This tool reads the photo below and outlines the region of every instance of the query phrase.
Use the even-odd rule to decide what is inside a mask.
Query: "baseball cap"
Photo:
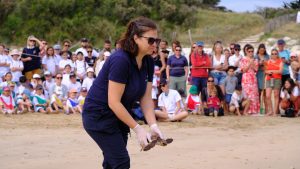
[[[278,45],[282,45],[286,43],[285,42],[283,39],[279,39],[277,42]]]
[[[71,88],[73,89],[70,89],[69,93],[77,93],[77,89],[75,88]]]
[[[45,77],[47,75],[51,75],[51,72],[49,71],[45,71],[44,73]]]
[[[295,52],[291,52],[290,57],[297,57],[297,54]]]
[[[110,57],[111,53],[107,51],[105,53],[104,51],[104,56],[108,57],[109,55]]]
[[[33,77],[33,79],[37,78],[41,78],[42,77],[38,74],[34,74]]]
[[[236,49],[240,50],[241,48],[242,47],[238,44],[234,44],[234,49]]]
[[[43,86],[39,84],[36,86],[36,90],[42,90],[43,88]]]
[[[54,50],[61,50],[61,46],[58,44],[56,44],[53,46]]]
[[[82,37],[81,42],[88,42],[88,39],[87,38],[83,38]]]
[[[69,76],[71,78],[72,77],[76,77],[75,73],[73,72],[71,72]]]
[[[196,42],[197,47],[198,46],[202,46],[203,47],[204,46],[204,42],[200,41]]]
[[[81,90],[81,92],[87,92],[87,88],[86,87],[82,87]]]

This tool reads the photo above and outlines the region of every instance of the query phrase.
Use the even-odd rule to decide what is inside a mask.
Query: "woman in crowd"
[[[197,45],[194,51],[191,55],[190,60],[191,66],[192,64],[191,72],[192,80],[192,84],[196,86],[199,92],[201,91],[203,87],[206,87],[208,75],[209,68],[211,65],[211,61],[209,56],[205,53],[204,52],[203,47],[204,49],[204,43],[200,41],[195,44]]]
[[[213,49],[212,58],[212,69],[210,73],[211,76],[214,77],[214,83],[220,87],[223,93],[224,94],[225,94],[224,81],[225,83],[226,74],[226,70],[228,66],[228,61],[223,53],[223,47],[221,42],[216,42],[214,45]]]
[[[58,65],[57,60],[54,54],[54,50],[53,47],[48,47],[46,51],[46,56],[44,56],[42,60],[42,64],[44,69],[44,71],[49,71],[52,75],[56,75],[56,74],[58,71]]]
[[[242,77],[242,84],[244,95],[245,93],[246,98],[250,100],[250,103],[249,112],[245,112],[244,114],[247,115],[251,114],[252,115],[258,114],[260,110],[260,106],[258,88],[256,73],[258,70],[258,64],[257,60],[254,59],[254,49],[251,45],[247,47],[247,48],[245,57],[242,58],[240,62],[240,68],[243,74]]]
[[[281,86],[281,82],[283,67],[283,63],[278,54],[279,53],[277,49],[272,49],[271,52],[271,56],[269,60],[267,61],[265,70],[266,78],[266,93],[267,107],[268,112],[267,115],[270,116],[276,116],[278,113],[279,95],[279,91]],[[274,103],[272,104],[272,100],[271,97],[272,92],[274,92]],[[275,110],[273,110],[273,106],[271,106],[274,105]]]
[[[285,113],[284,113],[289,107],[293,107],[294,108],[294,112],[297,116],[298,115],[299,93],[299,89],[297,85],[295,83],[293,79],[290,78],[286,80],[280,92],[280,96],[281,100],[279,106],[280,114],[285,115]]]
[[[175,54],[171,56],[168,60],[166,74],[167,74],[167,78],[169,82],[169,85],[170,89],[174,89],[177,90],[182,89],[184,90],[184,94],[186,94],[186,83],[188,72],[188,62],[184,55],[183,57],[181,54],[182,49],[181,46],[176,46],[175,49]]]
[[[29,36],[27,40],[27,47],[24,48],[21,56],[21,60],[22,60],[24,64],[24,68],[23,72],[28,80],[30,81],[32,78],[34,73],[35,74],[41,74],[41,57],[39,54],[41,50],[41,48],[37,46],[37,42],[40,46],[43,46],[42,42],[38,39],[33,36]]]
[[[221,89],[217,84],[216,86],[214,82],[214,78],[215,77],[209,76],[207,80],[207,87],[202,88],[201,95],[201,99],[204,109],[204,113],[205,115],[209,115],[208,107],[207,105],[208,99],[211,95],[212,97],[212,92],[216,92],[216,97],[221,101],[221,105],[223,105],[224,101],[224,95]],[[220,110],[219,108],[218,116],[220,116],[224,115],[224,110],[222,107]]]

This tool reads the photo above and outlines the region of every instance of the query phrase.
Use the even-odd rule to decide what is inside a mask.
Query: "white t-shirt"
[[[290,99],[290,94],[288,92],[284,92],[283,89],[281,89],[280,94],[280,98],[281,98],[284,99],[282,98]],[[292,95],[297,97],[298,95],[299,97],[299,88],[296,86],[295,86],[292,92]]]
[[[51,75],[56,75],[56,66],[58,65],[57,63],[57,59],[55,59],[55,58],[51,56],[49,57],[45,56],[44,58],[43,56],[42,63],[44,65],[46,65],[47,69],[47,70],[51,72]]]
[[[57,67],[60,61],[61,59],[62,61],[62,57],[59,55],[55,55],[55,59],[57,64]]]
[[[62,83],[64,85],[68,87],[71,82],[70,81],[70,74],[63,74]]]
[[[236,93],[236,91],[234,91],[234,93],[232,95],[231,99],[230,104],[234,105],[235,107],[239,107],[239,103],[241,102],[244,97],[244,95],[243,94],[239,95]]]
[[[229,57],[228,62],[229,66],[239,67],[237,66],[239,66],[239,62],[242,58],[242,55],[236,56],[237,55],[233,55]]]
[[[0,63],[6,63],[10,64],[11,60],[11,59],[9,56],[5,55],[0,55]],[[8,66],[0,66],[0,77],[4,76],[6,73],[10,71],[10,67]]]
[[[80,52],[82,52],[84,57],[87,57],[88,55],[88,54],[86,49],[81,47],[82,48],[78,48],[75,52],[77,54]],[[95,50],[93,48],[92,55],[93,56],[98,57],[99,55],[99,53]]]
[[[181,101],[181,97],[179,93],[175,90],[171,89],[169,89],[169,92],[167,96],[166,96],[164,92],[160,94],[158,101],[158,106],[161,107],[165,107],[167,112],[170,114],[171,114],[175,113],[177,106],[177,102],[180,101]]]
[[[66,104],[67,107],[72,107],[73,109],[73,107],[70,100],[69,99],[71,98],[67,99]],[[76,99],[71,99],[72,101],[79,104],[79,103],[78,99],[74,98]]]
[[[60,59],[59,66],[60,69],[64,69],[65,67],[65,66],[69,64],[71,67],[72,68],[74,68],[75,67],[71,60],[69,59],[62,59],[61,61]]]
[[[19,60],[11,60],[10,67],[10,69],[15,68],[24,68],[23,62]],[[19,82],[19,79],[22,75],[22,71],[15,71],[13,72],[12,70],[12,81],[15,82]]]
[[[82,87],[86,87],[87,89],[88,92],[93,83],[94,79],[95,78],[91,78],[87,77],[83,80]]]
[[[81,89],[81,84],[80,83],[76,81],[76,83],[74,83],[70,82],[68,87],[68,91],[71,91],[69,90],[74,88],[77,89],[78,94],[79,93]]]
[[[88,67],[88,63],[87,65],[83,59],[82,61],[76,60],[76,70],[78,74],[83,75],[85,72],[86,74],[86,70]]]
[[[213,59],[213,67],[216,67],[222,64],[221,63],[225,64],[223,63],[225,63],[225,59],[226,59],[225,55],[221,55],[220,60],[217,60],[214,54]],[[211,72],[220,72],[218,70],[214,70]]]
[[[99,59],[96,63],[95,70],[95,74],[97,77],[102,68],[105,62],[105,60],[100,61]]]

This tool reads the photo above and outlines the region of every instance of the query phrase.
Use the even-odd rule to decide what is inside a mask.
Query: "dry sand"
[[[156,147],[148,152],[140,152],[133,133],[131,138],[129,138],[128,147],[131,158],[131,166],[135,169],[197,169],[201,168],[210,169],[288,169],[300,169],[300,118],[291,119],[276,117],[232,117],[211,118],[199,116],[191,116],[182,123],[160,123],[161,128],[168,137],[174,138],[174,142],[166,147]],[[84,168],[91,169],[101,168],[102,156],[101,151],[94,142],[85,132],[82,128],[81,119],[80,115],[55,115],[33,114],[9,116],[0,115],[0,169],[80,169]]]

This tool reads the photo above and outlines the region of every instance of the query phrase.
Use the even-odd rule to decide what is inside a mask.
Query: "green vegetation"
[[[271,37],[274,38],[278,39],[281,38],[286,37],[286,36],[296,40],[300,39],[300,24],[293,23],[289,23],[291,24],[288,24],[276,30],[271,33],[265,34],[261,39],[262,41],[267,39]]]
[[[46,39],[51,43],[59,42],[67,38],[74,42],[78,41],[81,37],[87,37],[98,47],[102,44],[104,39],[110,39],[114,41],[118,39],[125,28],[126,24],[129,20],[138,16],[146,16],[156,20],[159,26],[161,37],[170,41],[174,38],[174,32],[176,32],[177,38],[185,45],[190,45],[187,30],[191,29],[194,41],[199,40],[203,40],[210,43],[216,40],[222,40],[228,42],[236,41],[253,34],[258,33],[262,30],[263,24],[263,18],[254,14],[238,14],[227,12],[213,11],[219,2],[219,0],[205,0],[201,1],[197,0],[122,0],[64,0],[60,1],[54,0],[0,0],[0,7],[1,12],[0,19],[0,41],[7,44],[24,45],[28,36],[32,34],[39,38]]]

